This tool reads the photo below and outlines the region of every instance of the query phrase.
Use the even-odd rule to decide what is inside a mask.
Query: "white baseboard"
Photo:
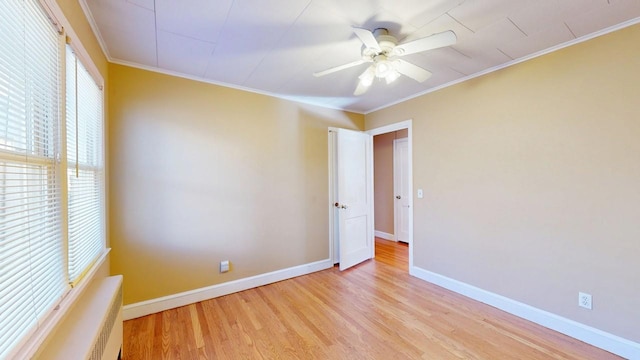
[[[376,230],[375,229],[374,234],[375,236],[383,239],[392,241],[396,241],[394,234],[392,234]]]
[[[329,259],[319,261],[250,277],[227,282],[158,298],[127,305],[123,306],[123,314],[124,320],[132,319],[174,308],[187,305],[201,301],[226,295],[237,292],[315,272],[333,267],[332,261]]]
[[[623,357],[634,360],[640,360],[640,344],[603,331],[554,314],[468,284],[414,266],[410,270],[410,274],[416,277],[478,301],[482,302],[519,317],[533,322]]]

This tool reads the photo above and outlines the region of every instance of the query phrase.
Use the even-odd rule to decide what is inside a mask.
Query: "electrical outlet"
[[[579,292],[579,301],[578,305],[581,307],[591,310],[592,308],[592,295],[585,293]]]

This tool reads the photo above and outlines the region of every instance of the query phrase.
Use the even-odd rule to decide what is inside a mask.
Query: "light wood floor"
[[[621,359],[612,354],[466,298],[408,275],[407,246],[376,239],[376,258],[343,272],[335,268],[128,321],[124,325],[124,360],[149,359],[427,359]]]

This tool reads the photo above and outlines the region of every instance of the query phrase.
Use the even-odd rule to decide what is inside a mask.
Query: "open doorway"
[[[368,131],[373,137],[374,209],[374,232],[376,239],[376,252],[378,245],[385,241],[392,241],[409,248],[409,257],[408,272],[411,268],[413,260],[412,253],[413,214],[412,202],[411,136],[411,120],[401,122]]]
[[[408,162],[407,145],[408,129],[400,130],[373,136],[374,162],[374,196],[375,212],[374,217],[376,237],[391,241],[398,241],[408,244],[408,204],[407,197],[411,195],[407,190],[408,186],[407,169]]]

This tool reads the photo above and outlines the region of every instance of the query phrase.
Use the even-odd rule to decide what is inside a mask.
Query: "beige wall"
[[[374,136],[374,193],[375,215],[375,230],[394,235],[394,202],[395,202],[393,170],[393,140],[407,137],[408,131],[405,129],[397,131]]]
[[[366,115],[366,129],[413,118],[414,188],[424,188],[424,199],[414,198],[414,260],[417,267],[447,276],[629,339],[640,342],[638,329],[640,289],[640,189],[640,61],[640,25],[635,26],[454,86]],[[590,311],[577,307],[578,291],[592,293],[594,308]]]
[[[364,116],[306,106],[270,97],[111,64],[110,70],[110,101],[111,213],[112,273],[124,275],[125,303],[131,303],[304,264],[329,258],[328,211],[328,126],[363,129]],[[232,272],[219,275],[218,268],[220,260],[231,260]]]

